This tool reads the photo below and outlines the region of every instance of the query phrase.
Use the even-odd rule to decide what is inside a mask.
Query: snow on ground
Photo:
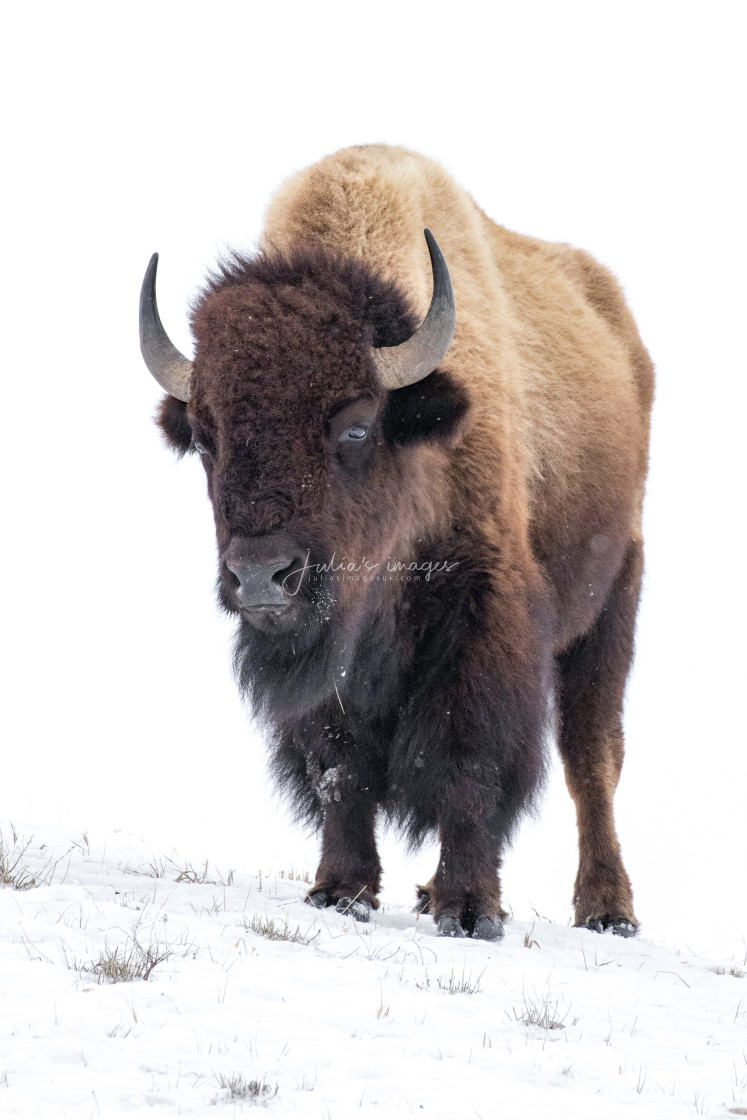
[[[44,1118],[236,1117],[262,1106],[270,1116],[343,1120],[388,1115],[444,1118],[677,1117],[747,1115],[747,982],[745,961],[722,964],[679,953],[641,937],[631,941],[536,921],[510,921],[502,944],[437,939],[431,918],[415,918],[408,898],[386,898],[369,925],[303,905],[305,868],[256,869],[254,874],[187,862],[122,834],[97,837],[49,830],[15,834],[7,822],[2,828],[4,876],[29,889],[0,888],[0,1117]],[[110,982],[104,971],[149,973],[148,977]]]

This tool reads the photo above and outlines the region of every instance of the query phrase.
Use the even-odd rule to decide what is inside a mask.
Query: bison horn
[[[170,340],[162,324],[158,311],[155,290],[158,254],[154,252],[146,271],[141,288],[139,308],[139,324],[141,352],[147,368],[164,390],[172,396],[185,402],[190,399],[190,380],[194,364],[183,356]]]
[[[430,307],[422,324],[408,340],[396,346],[373,348],[373,359],[385,387],[389,389],[397,389],[414,383],[429,375],[441,362],[452,341],[455,325],[455,309],[453,293],[448,268],[436,241],[429,229],[424,232],[430,256],[433,275],[433,292]]]

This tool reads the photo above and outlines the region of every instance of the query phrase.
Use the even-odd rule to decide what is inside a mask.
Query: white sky
[[[38,4],[10,17],[3,48],[5,131],[3,308],[9,312],[2,339],[5,397],[2,615],[6,654],[1,815],[32,825],[133,831],[158,846],[252,870],[289,862],[313,869],[317,844],[290,824],[268,790],[262,747],[239,703],[229,670],[230,627],[214,608],[214,531],[199,463],[173,461],[150,422],[160,392],[140,361],[136,323],[139,283],[152,250],[160,251],[159,304],[172,338],[189,354],[186,304],[222,247],[252,247],[272,189],[289,173],[346,144],[381,140],[415,147],[445,164],[495,220],[520,231],[585,247],[619,274],[659,372],[646,521],[648,557],[638,654],[627,710],[628,753],[617,801],[618,826],[645,932],[706,950],[738,951],[747,932],[745,823],[743,471],[745,286],[744,65],[738,5],[550,3],[286,3],[282,4]],[[506,863],[504,893],[519,917],[569,918],[576,843],[572,805],[556,771],[539,823],[528,822]],[[386,838],[385,885],[403,901],[415,878],[431,874],[434,851],[405,862],[401,846]]]

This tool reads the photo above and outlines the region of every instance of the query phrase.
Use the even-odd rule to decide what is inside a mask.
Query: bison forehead
[[[252,284],[220,290],[207,296],[195,312],[193,322],[199,345],[213,358],[231,354],[236,343],[250,344],[258,358],[295,355],[301,342],[325,345],[331,344],[352,349],[370,341],[370,332],[361,321],[357,321],[346,308],[333,300],[332,294],[305,287],[282,286],[275,288]]]
[[[333,299],[333,295],[308,286],[283,285],[275,288],[252,284],[220,290],[208,295],[196,310],[193,321],[196,338],[196,385],[203,391],[213,409],[239,408],[253,401],[274,413],[282,400],[282,407],[322,408],[356,393],[377,390],[377,378],[370,359],[371,329]]]
[[[223,264],[193,311],[192,324],[197,344],[194,383],[212,409],[238,417],[244,409],[247,424],[260,412],[270,416],[290,411],[325,413],[338,402],[365,393],[379,393],[382,389],[371,358],[370,346],[394,346],[410,336],[416,324],[401,292],[369,270],[362,262],[346,259],[309,245],[287,256],[269,251],[250,259],[237,257]]]

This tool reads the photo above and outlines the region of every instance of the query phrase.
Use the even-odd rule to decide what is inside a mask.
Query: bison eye
[[[202,456],[208,455],[208,452],[206,448],[201,442],[197,440],[193,440],[193,444],[196,451]]]
[[[368,434],[369,429],[368,425],[362,424],[356,424],[344,430],[338,438],[338,443],[353,442],[360,442],[364,440]]]

